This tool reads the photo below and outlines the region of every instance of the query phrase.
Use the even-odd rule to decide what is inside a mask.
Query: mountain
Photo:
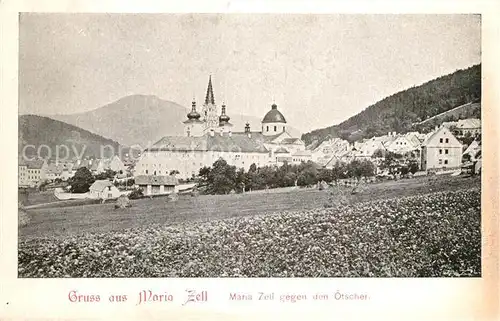
[[[110,137],[127,146],[139,145],[143,147],[156,142],[164,136],[183,136],[183,123],[187,118],[188,109],[174,102],[163,100],[153,95],[130,95],[122,98],[112,103],[91,111],[80,113],[64,115],[45,115],[48,117],[62,121],[87,130],[105,137]],[[228,114],[231,118],[230,122],[234,125],[234,131],[244,131],[245,122],[250,122],[252,130],[259,128],[261,119],[256,117],[236,114],[231,114],[231,106],[228,106]],[[202,105],[198,105],[198,111],[201,112]]]
[[[119,155],[121,149],[124,153],[129,152],[117,142],[103,137],[69,124],[56,120],[41,116],[33,115],[21,115],[18,119],[19,130],[18,151],[22,157],[24,148],[27,157],[39,156],[44,157],[55,158],[57,152],[60,159],[67,157],[71,159],[76,156],[81,157],[86,157],[107,158],[113,155]],[[103,153],[101,156],[101,147],[103,147]],[[38,149],[40,154],[37,154]]]
[[[460,70],[427,82],[419,86],[413,87],[394,94],[370,106],[356,115],[337,125],[315,130],[305,134],[302,137],[306,144],[317,144],[329,138],[338,137],[351,141],[385,134],[390,131],[403,132],[420,129],[413,124],[421,123],[434,116],[468,103],[481,101],[481,63],[466,69]],[[476,117],[480,116],[480,111],[471,113]]]

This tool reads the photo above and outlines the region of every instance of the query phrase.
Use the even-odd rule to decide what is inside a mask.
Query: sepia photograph
[[[481,14],[328,14],[240,13],[19,13],[18,160],[18,215],[17,278],[352,278],[481,277],[482,77],[481,73]]]

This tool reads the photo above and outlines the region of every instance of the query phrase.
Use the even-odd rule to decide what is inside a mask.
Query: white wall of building
[[[263,123],[262,126],[262,134],[266,136],[270,136],[275,135],[282,133],[286,131],[286,123],[279,122],[277,123]]]
[[[136,166],[135,171],[135,175],[167,175],[173,170],[177,170],[181,173],[176,177],[185,179],[199,174],[199,169],[205,166],[212,166],[214,162],[222,157],[228,164],[233,165],[239,168],[249,169],[253,162],[259,167],[264,166],[268,164],[268,153],[219,152],[213,151],[146,151],[141,157]]]

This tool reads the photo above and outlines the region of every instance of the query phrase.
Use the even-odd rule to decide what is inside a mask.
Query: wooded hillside
[[[22,155],[25,145],[26,156],[31,157],[36,156],[54,158],[56,157],[56,149],[59,148],[59,157],[72,159],[74,157],[94,157],[99,158],[106,157],[110,157],[120,152],[120,144],[114,141],[92,133],[75,126],[46,117],[31,115],[23,115],[19,117],[19,132],[18,149],[19,155]],[[124,147],[121,152],[128,152]],[[103,148],[103,153],[101,156],[101,148]],[[69,155],[66,154],[69,150]]]
[[[480,101],[481,93],[481,65],[479,64],[466,69],[460,70],[448,75],[443,76],[420,85],[394,94],[370,106],[358,114],[348,119],[340,124],[317,130],[304,134],[302,138],[307,146],[315,141],[320,142],[332,137],[340,137],[351,141],[385,134],[390,131],[405,132],[414,129],[412,124],[417,123],[466,103]],[[480,112],[473,115],[480,118]]]

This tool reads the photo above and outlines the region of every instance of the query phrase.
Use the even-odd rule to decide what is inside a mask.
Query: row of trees
[[[199,179],[200,187],[208,194],[226,194],[233,191],[238,192],[263,189],[296,186],[308,186],[313,185],[320,181],[330,182],[345,178],[354,177],[367,177],[375,175],[375,167],[373,163],[369,161],[361,161],[355,160],[347,164],[343,163],[339,163],[331,169],[320,168],[313,162],[302,163],[297,165],[291,165],[286,163],[279,167],[273,166],[268,166],[257,168],[256,164],[252,164],[247,172],[230,165],[224,159],[219,159],[210,167],[204,167],[199,170]]]

